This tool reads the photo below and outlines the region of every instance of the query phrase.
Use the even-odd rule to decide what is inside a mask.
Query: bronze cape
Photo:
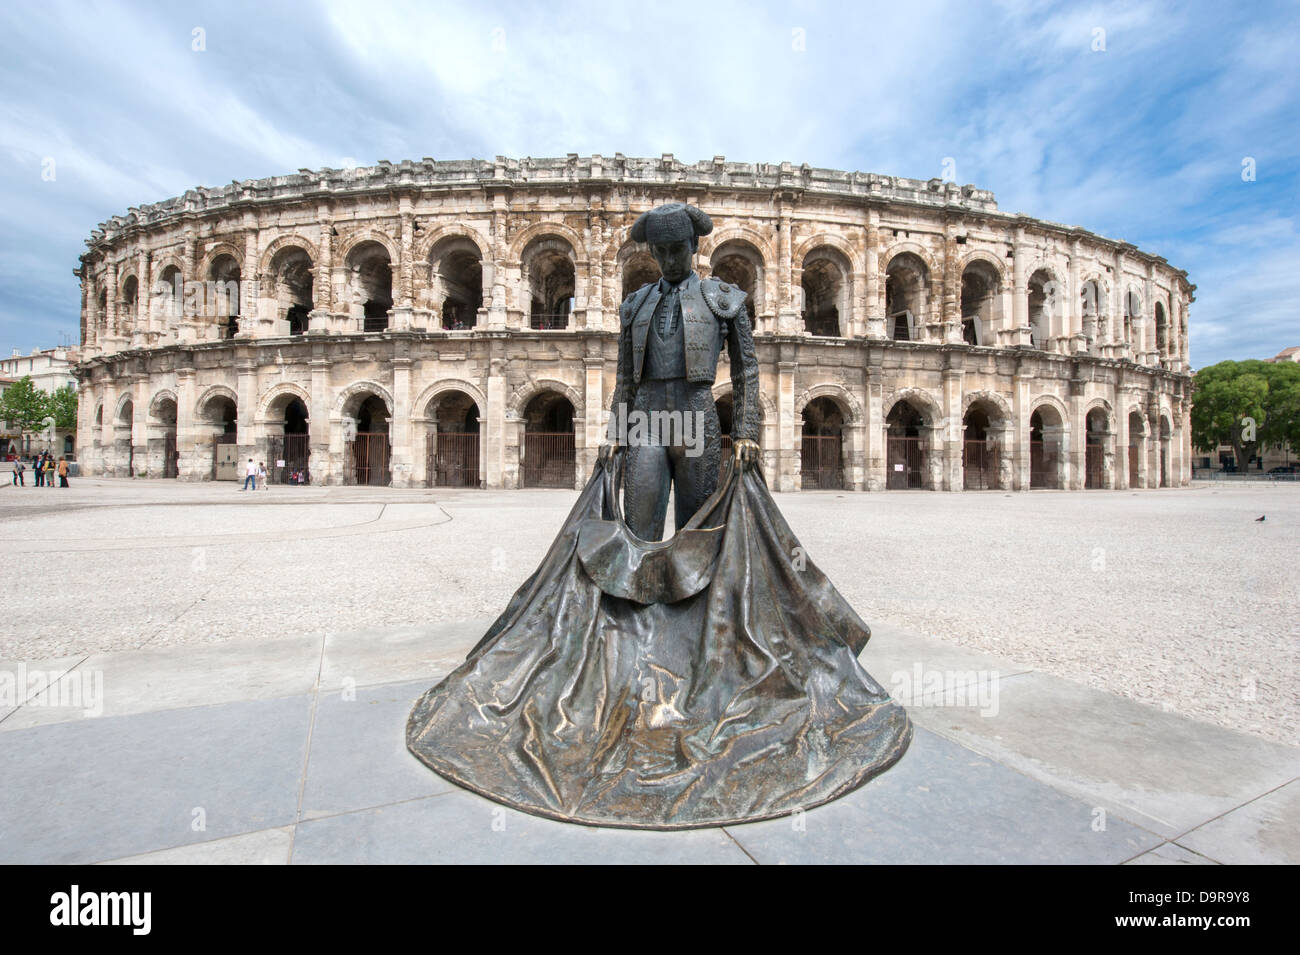
[[[772,500],[760,471],[729,466],[718,489],[687,526],[666,542],[646,543],[630,536],[619,509],[618,457],[607,469],[599,463],[546,556],[462,665],[420,698],[407,721],[407,746],[426,766],[461,786],[528,813],[596,826],[669,829],[724,825],[783,815],[840,797],[889,767],[903,755],[913,734],[908,716],[856,661],[870,636],[868,627],[806,556]]]

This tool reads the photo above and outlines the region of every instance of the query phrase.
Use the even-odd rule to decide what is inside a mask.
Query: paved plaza
[[[1259,485],[1130,492],[779,494],[776,500],[810,554],[874,629],[862,663],[907,705],[918,733],[900,764],[851,796],[791,819],[685,833],[648,833],[569,826],[519,814],[445,783],[405,752],[402,728],[415,697],[454,668],[544,553],[576,492],[287,488],[241,493],[235,485],[84,479],[67,489],[0,488],[6,626],[0,630],[0,674],[47,674],[56,688],[0,704],[0,862],[203,861],[425,861],[1300,862],[1300,766],[1295,598],[1300,487]]]

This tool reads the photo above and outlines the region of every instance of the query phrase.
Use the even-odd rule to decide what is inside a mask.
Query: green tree
[[[77,390],[71,385],[66,385],[49,396],[50,407],[49,412],[55,419],[57,429],[65,431],[75,431],[77,423],[78,399]]]
[[[0,399],[0,420],[4,420],[9,426],[24,432],[40,432],[43,428],[45,419],[52,414],[51,403],[51,396],[35,387],[30,376],[24,376],[6,389]]]
[[[1251,361],[1225,361],[1200,370],[1195,375],[1191,421],[1193,442],[1200,450],[1211,451],[1225,442],[1233,447],[1238,467],[1244,470],[1261,447],[1278,444],[1300,454],[1300,364]]]

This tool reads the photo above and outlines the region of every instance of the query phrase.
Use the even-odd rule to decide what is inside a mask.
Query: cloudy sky
[[[1268,355],[1300,342],[1300,47],[1300,5],[1197,3],[814,3],[594,3],[340,2],[252,4],[213,3],[7,3],[0,15],[0,145],[0,349],[45,347],[77,338],[79,291],[72,273],[90,230],[108,216],[203,185],[383,159],[613,154],[799,163],[922,178],[942,175],[944,158],[955,160],[957,181],[993,190],[1001,209],[1080,226],[1165,256],[1198,286],[1191,313],[1192,365]]]

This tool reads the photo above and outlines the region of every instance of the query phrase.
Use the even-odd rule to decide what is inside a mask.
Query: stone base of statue
[[[891,766],[904,754],[913,733],[909,718],[856,660],[870,637],[868,628],[806,555],[775,506],[760,472],[729,464],[717,491],[686,526],[668,541],[648,543],[630,535],[619,508],[619,457],[597,467],[544,560],[461,666],[417,701],[407,724],[407,747],[424,763],[447,780],[527,813],[589,825],[647,829],[694,828],[760,820],[810,808],[840,797]]]

